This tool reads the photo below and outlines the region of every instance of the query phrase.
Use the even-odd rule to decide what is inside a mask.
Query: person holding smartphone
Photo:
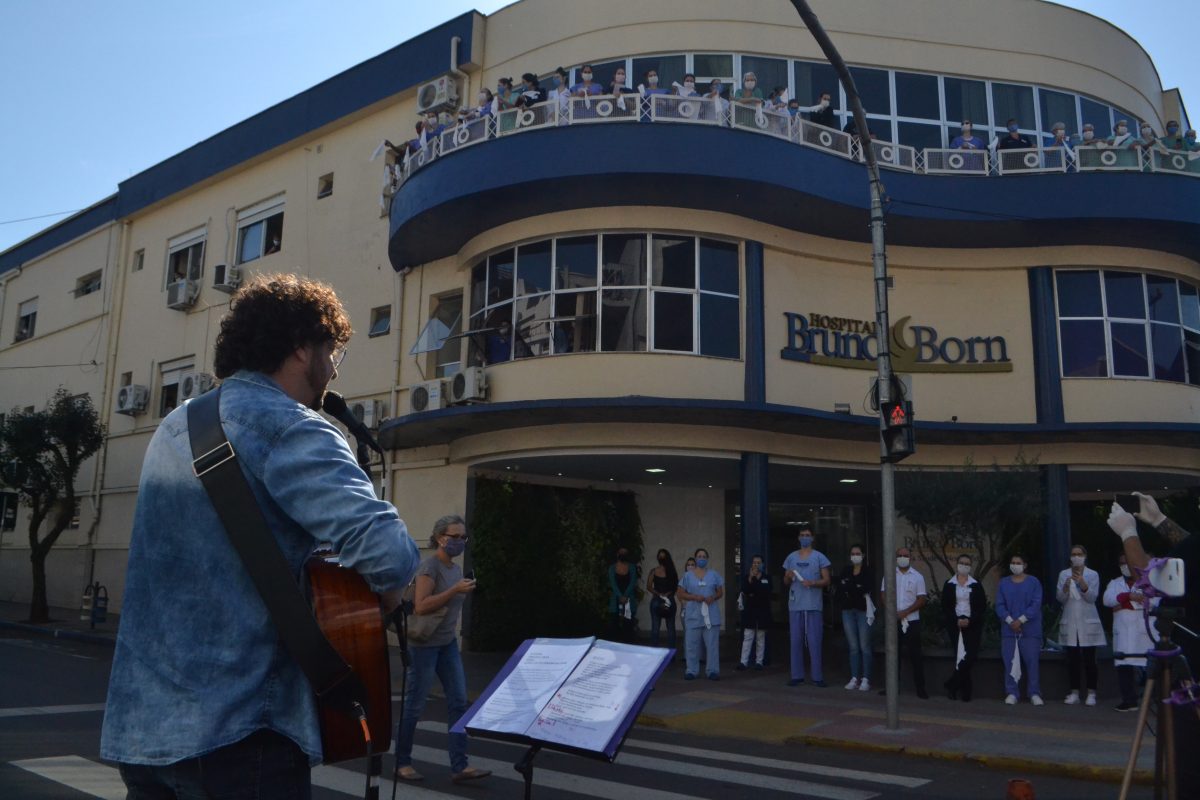
[[[1097,703],[1096,692],[1098,679],[1095,648],[1106,645],[1107,641],[1096,605],[1100,597],[1100,581],[1098,573],[1086,566],[1087,550],[1081,545],[1075,544],[1070,550],[1070,566],[1059,573],[1056,595],[1063,607],[1059,638],[1066,654],[1070,690],[1063,702],[1070,705],[1080,703],[1081,683],[1080,679],[1081,665],[1086,674],[1086,705],[1094,707]]]

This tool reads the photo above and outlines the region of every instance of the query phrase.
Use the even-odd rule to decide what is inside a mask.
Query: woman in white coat
[[[1105,606],[1113,609],[1113,628],[1114,652],[1122,654],[1141,654],[1153,648],[1154,641],[1148,632],[1144,612],[1146,598],[1134,587],[1135,579],[1123,553],[1119,559],[1120,576],[1110,581],[1104,593],[1103,601]],[[1115,659],[1117,677],[1122,699],[1116,710],[1122,712],[1136,710],[1139,704],[1136,690],[1138,674],[1144,671],[1146,664],[1145,656],[1136,656]],[[1158,597],[1150,600],[1152,607],[1157,605]]]
[[[1080,673],[1081,661],[1086,673],[1086,705],[1096,706],[1097,670],[1095,649],[1107,643],[1096,605],[1100,598],[1100,581],[1098,573],[1086,566],[1086,548],[1075,544],[1070,551],[1070,566],[1058,575],[1056,596],[1063,608],[1060,624],[1059,640],[1066,652],[1070,691],[1063,702],[1077,705],[1080,701]]]

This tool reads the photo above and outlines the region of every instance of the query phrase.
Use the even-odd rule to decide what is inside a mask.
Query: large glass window
[[[887,116],[892,113],[890,84],[888,71],[875,69],[852,67],[850,70],[861,99],[864,109],[867,113]]]
[[[1038,92],[1041,109],[1041,130],[1047,133],[1051,132],[1054,124],[1061,122],[1065,124],[1068,135],[1081,130],[1076,109],[1076,96],[1069,94],[1040,88]]]
[[[632,58],[632,73],[627,77],[631,86],[636,87],[638,83],[644,82],[644,75],[647,71],[652,69],[656,71],[659,77],[659,88],[670,89],[672,82],[682,83],[686,68],[686,57],[682,55],[663,55],[661,56],[638,57]]]
[[[946,77],[944,81],[946,113],[947,122],[960,123],[965,119],[970,119],[976,127],[990,126],[987,102],[986,86],[983,81]],[[1002,119],[998,124],[1004,124]]]
[[[603,351],[658,351],[740,358],[740,249],[735,242],[670,234],[616,233],[568,237],[527,243],[491,255],[472,268],[470,329],[465,334],[471,345],[471,363],[492,363],[543,355]]]
[[[801,106],[809,106],[814,105],[819,101],[821,93],[830,92],[834,104],[838,104],[840,93],[839,88],[840,84],[836,72],[829,64],[798,61],[794,65],[794,89],[795,95],[799,100]]]
[[[1004,127],[1009,119],[1016,119],[1021,129],[1035,129],[1034,97],[1032,87],[994,82],[991,85],[994,126],[998,128]]]
[[[761,89],[765,98],[778,87],[788,88],[788,61],[785,59],[746,55],[742,57],[742,73],[751,72],[755,73],[757,80],[757,88]]]
[[[901,72],[897,71],[895,75],[897,114],[903,117],[937,120],[941,120],[938,80],[937,76]]]
[[[1171,277],[1113,270],[1066,270],[1055,273],[1063,377],[1119,377],[1146,378],[1200,385],[1200,287]]]

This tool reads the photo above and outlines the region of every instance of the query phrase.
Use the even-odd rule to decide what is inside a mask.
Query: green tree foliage
[[[639,563],[642,557],[642,529],[634,494],[573,489],[481,479],[476,481],[474,512],[470,521],[471,565],[480,584],[471,599],[470,646],[476,650],[506,650],[533,636],[574,637],[600,634],[607,624],[608,590],[607,570],[620,546],[629,550],[631,562]]]
[[[953,575],[955,561],[961,552],[971,553],[975,561],[974,575],[981,581],[997,566],[1003,566],[1014,552],[1027,549],[1043,527],[1045,515],[1042,484],[1036,462],[1019,455],[1012,465],[1003,467],[995,463],[988,468],[980,468],[968,459],[961,470],[950,471],[916,470],[899,473],[896,506],[898,514],[908,521],[916,534],[918,547],[932,570],[935,562],[941,565],[945,575]]]
[[[74,396],[60,386],[44,411],[24,412],[15,411],[7,416],[0,430],[0,462],[3,466],[5,483],[19,490],[21,501],[30,507],[28,533],[33,579],[30,608],[30,622],[46,622],[49,618],[46,590],[45,561],[51,549],[72,519],[76,503],[75,481],[81,465],[100,448],[104,439],[104,429],[90,399],[86,395]],[[48,529],[41,535],[42,525],[48,521]]]

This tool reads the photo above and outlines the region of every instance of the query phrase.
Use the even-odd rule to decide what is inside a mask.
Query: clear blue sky
[[[491,14],[509,0],[444,0],[428,3],[405,0],[349,0],[337,4],[312,0],[264,0],[254,3],[213,0],[199,4],[157,0],[0,0],[0,251],[63,218],[57,215],[18,223],[11,220],[85,208],[114,192],[120,181],[272,105],[469,9]],[[1061,4],[1083,9],[1110,21],[1137,39],[1153,57],[1166,88],[1180,87],[1196,125],[1200,123],[1200,79],[1196,75],[1194,15],[1159,0],[1136,4],[1123,0],[1064,0]]]

